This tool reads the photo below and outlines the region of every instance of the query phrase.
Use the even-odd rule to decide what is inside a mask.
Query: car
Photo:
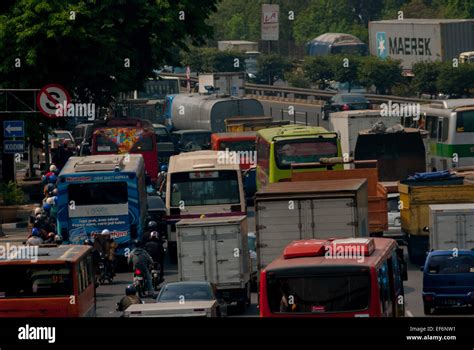
[[[212,284],[204,281],[188,281],[182,282],[167,283],[163,286],[154,304],[142,304],[132,305],[124,311],[124,317],[219,317],[227,314],[227,309],[224,303],[220,303],[216,298],[216,289]]]
[[[389,194],[388,195],[388,222],[389,230],[399,230],[401,226],[401,219],[399,207],[399,202],[400,198],[399,194],[393,193]]]
[[[371,103],[364,95],[356,93],[340,93],[331,97],[331,99],[324,105],[323,110],[323,120],[328,120],[330,113],[339,111],[356,110],[370,109]]]
[[[422,268],[423,274],[423,287],[422,294],[424,310],[425,315],[430,315],[437,309],[442,308],[467,307],[474,307],[474,251],[470,250],[437,250],[429,253]]]

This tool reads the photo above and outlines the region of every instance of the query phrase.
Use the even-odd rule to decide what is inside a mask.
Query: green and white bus
[[[420,117],[417,122],[411,118],[405,118],[403,122],[404,126],[411,126],[429,131],[428,140],[429,146],[427,164],[428,170],[432,170],[438,171],[468,166],[474,166],[474,99],[453,99],[449,100],[444,100],[434,101],[429,104],[420,106]]]

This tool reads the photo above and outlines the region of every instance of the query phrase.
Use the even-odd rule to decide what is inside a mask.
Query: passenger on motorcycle
[[[149,295],[153,295],[154,291],[152,283],[152,277],[149,268],[153,263],[153,259],[144,248],[143,243],[139,241],[135,241],[136,246],[130,253],[128,257],[128,264],[132,264],[134,270],[138,269],[143,271],[147,290]]]
[[[110,230],[104,229],[98,236],[97,234],[94,240],[93,249],[97,252],[103,257],[106,270],[112,277],[115,276],[114,266],[115,254],[116,243],[111,237]]]
[[[140,297],[136,295],[137,292],[135,286],[131,285],[128,285],[126,289],[125,294],[126,294],[120,301],[117,305],[117,311],[125,311],[130,305],[137,304],[142,304],[143,302],[140,298]]]
[[[164,257],[165,253],[163,245],[163,240],[159,237],[159,233],[157,231],[153,231],[150,235],[150,239],[145,245],[145,249],[149,254],[152,258],[155,263],[159,265],[160,269],[159,283],[163,282],[164,270]]]

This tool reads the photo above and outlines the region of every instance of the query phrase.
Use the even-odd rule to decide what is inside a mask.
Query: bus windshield
[[[225,204],[240,204],[240,196],[237,172],[232,170],[226,170],[224,171],[188,172],[171,174],[171,206],[175,207],[179,206],[183,201],[185,206],[199,206]]]
[[[16,298],[26,298],[62,296],[67,296],[74,295],[73,286],[73,280],[71,267],[67,264],[40,265],[36,264],[34,265],[5,265],[0,268],[0,274],[2,277],[0,280],[0,298],[5,298],[9,299]]]
[[[459,133],[470,132],[474,132],[474,110],[470,110],[470,111],[459,112],[457,113],[456,126],[456,132]]]
[[[222,150],[237,151],[235,152],[242,151],[254,151],[255,149],[255,140],[245,140],[237,141],[233,140],[235,141],[224,141],[220,142],[220,146],[219,149]]]
[[[76,206],[89,205],[123,204],[128,202],[128,197],[127,182],[111,182],[109,183],[93,183],[71,184],[68,187],[69,202],[73,200]]]
[[[294,140],[290,140],[278,141],[275,146],[275,157],[277,165],[280,169],[289,169],[293,163],[307,163],[318,162],[320,158],[329,157],[336,157],[338,153],[337,142],[337,138],[320,138],[322,139]]]
[[[95,145],[94,153],[113,153],[117,154],[130,153],[136,153],[150,151],[154,150],[153,140],[150,133],[148,133],[141,129],[131,128],[105,128],[95,135]]]
[[[368,273],[348,274],[338,274],[305,276],[300,277],[278,278],[267,277],[268,301],[272,313],[283,313],[287,312],[306,313],[318,313],[359,311],[367,309],[369,305],[370,291],[370,279]],[[289,299],[293,303],[288,303]]]

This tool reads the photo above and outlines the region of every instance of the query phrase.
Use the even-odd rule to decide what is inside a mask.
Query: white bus
[[[406,118],[403,123],[406,126],[412,126],[427,130],[429,133],[428,145],[429,143],[428,158],[428,170],[436,170],[438,171],[468,166],[474,166],[474,99],[453,99],[449,100],[444,100],[434,101],[429,104],[420,106],[420,118],[417,122],[411,118]]]
[[[168,228],[168,237],[170,252],[173,259],[176,251],[176,232],[175,223],[184,218],[200,218],[203,214],[207,217],[236,216],[246,215],[246,205],[241,172],[239,162],[230,162],[231,158],[223,158],[225,152],[213,151],[197,151],[175,155],[170,158],[166,188],[166,205]]]

